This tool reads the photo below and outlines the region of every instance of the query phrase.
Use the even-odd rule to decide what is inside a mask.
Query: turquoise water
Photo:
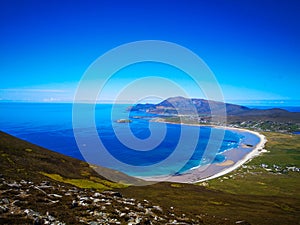
[[[183,173],[201,164],[201,160],[206,149],[209,138],[213,128],[207,127],[202,127],[184,126],[185,131],[192,134],[196,129],[200,129],[200,134],[196,137],[197,145],[194,146],[195,137],[185,135],[185,140],[179,150],[182,152],[166,165],[155,167],[158,163],[167,159],[175,150],[178,145],[178,141],[183,129],[180,125],[172,124],[154,123],[150,122],[153,115],[130,114],[132,123],[116,123],[117,119],[127,118],[128,114],[126,109],[129,105],[116,105],[114,113],[111,119],[111,113],[112,105],[108,104],[98,104],[95,110],[95,122],[97,131],[102,143],[112,157],[118,161],[130,166],[130,169],[123,166],[106,163],[105,156],[97,153],[95,148],[87,153],[94,155],[87,161],[97,164],[119,170],[131,175],[140,176],[147,176]],[[20,138],[60,153],[83,160],[82,149],[78,147],[74,136],[72,124],[72,104],[20,103],[0,103],[0,130],[16,136]],[[154,133],[159,132],[165,128],[167,132],[155,148],[142,151],[131,148],[125,145],[115,134],[115,130],[119,131],[121,138],[125,140],[129,139],[132,134],[138,139],[146,140]],[[243,135],[232,131],[225,131],[225,136],[220,148],[216,150],[219,153],[231,148],[237,147]],[[82,121],[82,128],[76,134],[86,138],[87,145],[93,145],[94,139],[90,126],[85,127],[84,118]],[[223,161],[225,157],[213,151],[205,155],[214,163]],[[189,160],[185,162],[181,161],[186,151],[195,148]],[[129,126],[132,133],[128,132],[124,126]],[[135,117],[143,115],[143,119]],[[212,147],[215,144],[212,140]],[[153,166],[150,171],[149,166]],[[205,163],[206,158],[202,163]],[[149,126],[151,123],[151,130]]]

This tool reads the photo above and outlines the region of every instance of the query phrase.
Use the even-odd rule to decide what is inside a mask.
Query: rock
[[[154,209],[158,211],[163,212],[162,208],[159,206],[153,206]]]
[[[40,185],[43,185],[41,186],[46,185],[47,185],[47,186],[51,184],[50,181],[42,181]]]
[[[36,219],[35,217],[33,224],[36,225],[42,225],[43,224],[43,220],[41,218],[37,217]]]
[[[29,182],[26,182],[28,181],[22,180],[21,179],[20,184],[25,185]]]
[[[138,216],[135,220],[135,223],[138,224],[140,223],[142,219],[139,217]]]
[[[44,189],[49,189],[54,187],[47,185],[41,185],[36,187],[39,187],[37,188]]]
[[[133,121],[129,119],[120,119],[115,122],[120,123],[130,123]]]
[[[9,211],[9,208],[5,206],[0,206],[0,214],[1,214],[5,213]]]
[[[154,215],[154,214],[150,208],[145,208],[145,215]]]
[[[55,200],[57,201],[50,201],[49,203],[50,205],[55,204],[59,202],[59,200]]]
[[[118,216],[123,217],[127,214],[126,213],[122,213]]]
[[[22,186],[22,185],[19,184],[14,181],[13,183],[7,183],[7,187],[8,186],[12,188],[18,188]]]
[[[24,212],[26,214],[29,216],[34,217],[38,217],[41,215],[39,213],[34,211],[30,209],[25,209]]]
[[[98,198],[99,197],[103,197],[103,195],[97,192],[95,193],[94,193],[93,197]]]
[[[101,200],[96,198],[94,200],[93,198],[93,203],[97,203],[102,201]]]
[[[38,190],[44,194],[46,195],[48,194],[37,186],[34,186],[35,189]]]
[[[75,200],[73,200],[71,205],[72,207],[73,208],[78,207],[78,202]]]
[[[9,204],[9,200],[7,198],[3,198],[5,199],[2,199],[2,202],[5,204]]]
[[[0,200],[0,217],[6,217],[8,213],[16,217],[22,217],[31,220],[31,224],[60,225],[66,224],[57,220],[53,215],[60,217],[65,212],[59,212],[55,214],[51,215],[47,211],[44,215],[39,212],[31,209],[37,209],[36,204],[42,206],[48,206],[55,203],[62,204],[70,204],[67,210],[73,214],[75,218],[64,218],[74,224],[80,223],[96,225],[101,224],[105,225],[110,224],[130,224],[138,225],[167,224],[169,220],[174,224],[187,224],[180,222],[183,220],[188,223],[193,224],[198,224],[196,220],[192,220],[187,217],[182,217],[173,212],[171,206],[165,213],[160,206],[154,206],[147,200],[140,201],[133,198],[124,198],[119,192],[111,191],[97,192],[93,190],[72,188],[64,188],[56,183],[52,183],[44,181],[38,184],[24,180],[17,182],[11,180],[8,182],[0,179],[2,186],[5,190],[0,194],[3,196]],[[37,200],[33,206],[31,202]],[[21,187],[17,189],[11,187]],[[175,218],[179,221],[175,223]],[[77,209],[71,209],[77,207]]]
[[[249,225],[251,224],[246,221],[237,221],[234,223],[244,225]]]
[[[147,218],[144,222],[144,225],[152,225],[152,224],[151,220]]]
[[[123,198],[121,197],[123,197],[121,193],[112,191],[105,191],[102,193],[110,196],[117,197]]]
[[[94,221],[92,221],[87,224],[91,225],[99,225],[99,223]]]
[[[79,200],[82,201],[88,201],[90,199],[87,197],[80,197]]]
[[[62,198],[62,196],[57,194],[48,194],[49,197]]]
[[[55,221],[55,218],[53,216],[49,215],[48,216],[48,220],[51,222]]]
[[[16,205],[15,204],[20,202],[20,200],[16,200],[12,202],[12,205]]]

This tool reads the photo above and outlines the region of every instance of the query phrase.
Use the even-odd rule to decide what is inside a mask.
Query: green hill
[[[209,100],[192,98],[192,99],[181,97],[171,97],[157,104],[138,104],[133,106],[129,108],[129,110],[139,112],[146,112],[151,113],[156,115],[167,116],[187,115],[187,116],[196,114],[197,116],[202,117],[208,120],[212,116],[221,117],[226,114],[227,120],[230,122],[249,121],[247,120],[255,121],[266,120],[264,121],[285,122],[300,123],[300,112],[290,112],[286,110],[276,108],[263,110],[261,109],[253,109],[243,106],[215,101]],[[219,119],[222,121],[223,117]],[[213,111],[214,115],[211,115]]]
[[[46,149],[22,140],[16,138],[0,131],[0,156],[1,173],[14,179],[30,179],[39,181],[45,177],[45,175],[54,179],[68,183],[73,183],[83,187],[85,182],[90,185],[94,182],[97,188],[102,189],[109,189],[112,187],[119,187],[114,183],[109,181],[98,174],[104,174],[108,177],[112,178],[120,183],[119,186],[126,186],[126,184],[144,182],[117,171],[112,170],[98,166],[94,166],[74,158],[69,157]],[[94,180],[102,180],[101,184]]]

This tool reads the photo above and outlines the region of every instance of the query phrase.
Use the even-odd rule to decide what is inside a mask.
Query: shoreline
[[[259,142],[252,147],[247,146],[247,137],[243,138],[239,144],[237,148],[230,149],[225,151],[220,154],[226,157],[225,161],[220,163],[216,163],[200,166],[194,169],[189,170],[185,173],[178,175],[147,176],[145,177],[139,176],[136,178],[142,179],[146,181],[163,182],[161,181],[167,182],[190,183],[196,183],[201,182],[219,177],[229,173],[236,169],[240,167],[247,162],[251,160],[259,155],[264,152],[264,147],[267,141],[266,137],[258,132],[245,129],[241,128],[228,127],[224,126],[206,125],[198,124],[181,124],[181,125],[196,126],[209,127],[217,129],[229,130],[235,132],[250,134],[254,135],[259,138]],[[153,121],[151,122],[166,123],[175,124],[180,125],[180,123],[176,123],[163,121]]]

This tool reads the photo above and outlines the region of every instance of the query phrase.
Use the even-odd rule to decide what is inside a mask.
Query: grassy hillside
[[[125,187],[129,183],[136,183],[140,182],[139,180],[128,176],[120,172],[96,166],[91,167],[88,163],[54,152],[21,140],[0,131],[0,156],[1,174],[5,175],[13,179],[27,179],[40,181],[40,180],[45,178],[45,176],[58,181],[75,185],[82,188],[89,187],[106,190],[116,187]],[[106,177],[114,178],[114,180],[119,180],[119,184],[109,181],[98,174],[95,170],[107,175]]]
[[[265,153],[261,156],[254,159],[245,166],[222,177],[195,185],[162,183],[142,188],[136,187],[130,187],[121,191],[129,195],[133,193],[141,198],[147,197],[148,199],[159,202],[167,207],[174,207],[179,211],[183,211],[188,212],[194,215],[201,215],[203,218],[206,215],[213,215],[217,217],[226,218],[233,223],[236,221],[246,221],[252,224],[300,224],[300,172],[284,171],[286,167],[293,166],[300,167],[300,136],[274,133],[264,133],[268,140],[266,148],[269,152]],[[278,166],[278,172],[274,169],[273,165]],[[262,168],[262,164],[268,165],[268,168]],[[269,167],[272,171],[266,171]]]
[[[273,133],[264,133],[268,140],[268,141],[265,147],[269,152],[262,155],[262,156],[255,158],[245,166],[225,176],[228,179],[220,178],[208,182],[210,188],[221,190],[228,193],[239,194],[250,194],[264,196],[290,197],[299,201],[294,205],[300,207],[300,172],[291,171],[291,167],[300,168],[300,135],[293,135]]]

